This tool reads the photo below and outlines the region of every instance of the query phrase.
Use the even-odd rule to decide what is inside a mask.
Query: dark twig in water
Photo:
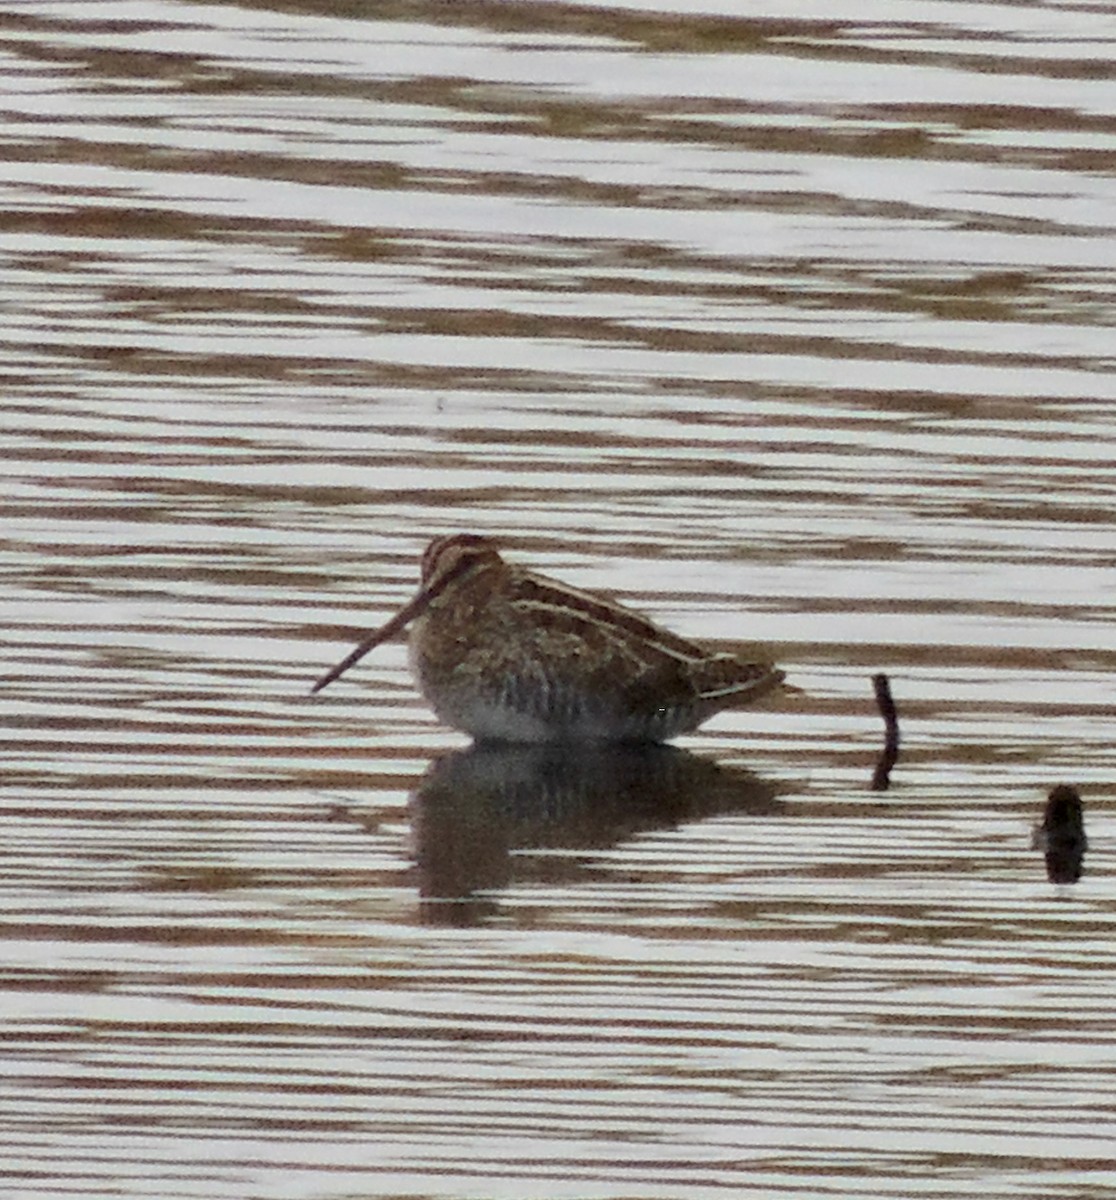
[[[879,709],[885,724],[885,740],[884,747],[876,766],[871,784],[872,791],[884,791],[888,789],[890,782],[890,773],[898,759],[900,742],[897,709],[891,694],[889,680],[886,674],[880,673],[873,676],[872,680]]]

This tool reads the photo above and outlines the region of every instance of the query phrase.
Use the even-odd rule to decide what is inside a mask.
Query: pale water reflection
[[[1111,842],[1116,464],[1113,16],[1103,4],[915,1],[852,5],[616,2],[324,4],[40,1],[0,11],[0,326],[4,683],[0,696],[0,1192],[6,1198],[709,1200],[721,1197],[1116,1198],[1116,966]],[[630,603],[688,638],[768,642],[798,691],[781,708],[721,714],[682,745],[602,766],[467,749],[424,708],[397,644],[313,701],[306,689],[348,642],[414,592],[419,552],[433,534],[488,532],[519,562]],[[1080,882],[1053,886],[1030,831],[1059,783],[1083,796],[1090,844]],[[870,679],[887,672],[902,716],[902,754],[886,794],[868,788],[882,738]]]

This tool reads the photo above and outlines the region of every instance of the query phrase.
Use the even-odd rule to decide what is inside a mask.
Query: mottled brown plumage
[[[584,592],[505,562],[492,541],[477,535],[463,534],[433,539],[422,558],[422,583],[416,598],[314,685],[318,691],[392,634],[411,623],[410,658],[422,692],[443,721],[480,739],[520,742],[660,741],[694,729],[716,711],[750,702],[779,685],[784,674],[765,661],[745,662],[732,655],[713,652],[659,627],[642,616],[600,595]]]

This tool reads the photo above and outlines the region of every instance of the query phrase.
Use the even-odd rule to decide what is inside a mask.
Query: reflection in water
[[[675,747],[655,744],[599,747],[515,746],[489,744],[442,756],[433,761],[412,798],[412,822],[419,889],[426,917],[436,923],[472,924],[495,911],[495,903],[480,896],[527,876],[552,882],[572,882],[582,873],[583,861],[569,855],[525,856],[522,851],[602,850],[638,833],[730,812],[769,814],[779,809],[775,788],[746,769],[722,765]]]
[[[1055,883],[1076,883],[1082,876],[1084,855],[1088,847],[1084,825],[1083,806],[1078,792],[1072,787],[1060,785],[1050,792],[1041,822],[1034,831],[1033,846],[1044,853],[1048,878]]]

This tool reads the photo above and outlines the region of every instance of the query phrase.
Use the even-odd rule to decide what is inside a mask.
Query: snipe
[[[491,540],[475,534],[436,537],[423,553],[420,590],[404,608],[316,682],[313,693],[325,687],[375,647],[411,623],[410,658],[422,692],[442,720],[481,741],[538,742],[588,742],[661,741],[692,730],[719,710],[745,705],[780,684],[784,673],[765,661],[744,661],[731,654],[714,652],[664,630],[642,616],[605,597],[573,588],[506,562]]]

